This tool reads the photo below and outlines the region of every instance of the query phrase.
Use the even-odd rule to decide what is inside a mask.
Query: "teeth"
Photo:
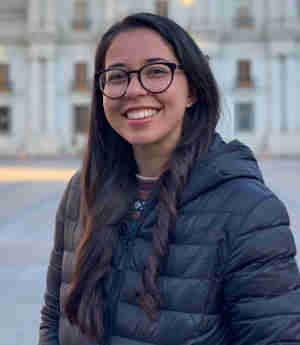
[[[132,119],[140,119],[153,116],[154,115],[157,113],[157,110],[151,109],[152,110],[148,109],[146,110],[132,111],[127,113],[127,118]]]

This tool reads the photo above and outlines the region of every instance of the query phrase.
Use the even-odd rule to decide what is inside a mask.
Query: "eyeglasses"
[[[96,73],[95,75],[96,81],[102,93],[107,97],[113,99],[117,99],[122,97],[125,95],[131,80],[133,73],[137,73],[138,80],[144,89],[154,94],[162,93],[170,87],[174,78],[174,73],[177,68],[182,70],[182,66],[169,62],[161,62],[157,63],[146,64],[137,70],[126,71],[120,68],[110,68]]]

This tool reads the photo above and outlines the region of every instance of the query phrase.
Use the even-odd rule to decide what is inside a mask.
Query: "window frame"
[[[253,84],[253,79],[251,74],[252,66],[252,61],[249,59],[239,59],[237,62],[237,72],[236,87],[239,88],[252,88],[254,83]]]
[[[87,135],[88,130],[89,120],[90,113],[88,104],[76,104],[74,105],[73,106],[73,134],[76,135]],[[88,117],[84,119],[85,116]]]
[[[255,25],[254,20],[255,20],[253,14],[251,10],[247,4],[241,4],[235,8],[234,16],[233,18],[234,26],[239,29],[253,29]]]
[[[166,16],[167,18],[169,9],[168,3],[168,0],[156,0],[155,3],[155,13],[161,16]]]
[[[78,31],[85,31],[89,29],[91,21],[90,21],[89,17],[88,5],[89,5],[87,0],[73,0],[73,15],[72,26],[73,30]]]
[[[234,104],[234,115],[235,131],[239,133],[245,133],[250,134],[254,133],[255,129],[255,117],[254,102],[250,101],[239,101]],[[242,107],[249,107],[249,109],[245,110],[247,109],[242,109]],[[243,124],[247,123],[247,125],[246,126]],[[247,110],[247,115],[246,113]],[[247,116],[248,118],[245,117]]]
[[[8,105],[0,105],[0,135],[3,136],[7,136],[11,134],[12,128],[12,111],[10,106]],[[6,109],[7,111],[6,115],[8,119],[7,121],[8,125],[7,124],[7,129],[2,129],[2,110],[3,110]]]
[[[3,92],[7,92],[11,91],[10,72],[10,64],[6,63],[0,63],[0,93]]]
[[[74,76],[73,85],[72,87],[73,91],[87,91],[89,88],[88,68],[88,64],[89,63],[81,61],[83,62],[78,62],[74,63],[74,71],[73,69]]]

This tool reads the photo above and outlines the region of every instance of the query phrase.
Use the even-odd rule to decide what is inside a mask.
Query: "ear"
[[[190,88],[189,93],[187,99],[186,109],[187,108],[189,108],[196,103],[197,99],[196,91],[193,87],[193,89]]]

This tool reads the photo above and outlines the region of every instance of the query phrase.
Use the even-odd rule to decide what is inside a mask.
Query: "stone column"
[[[56,43],[55,4],[55,0],[30,0],[28,8],[28,37],[30,41],[29,56],[29,63],[30,67],[28,91],[28,130],[26,134],[26,151],[31,154],[53,154],[58,152],[59,146],[59,142],[55,124],[55,110],[56,96],[55,73],[55,47]]]
[[[285,14],[284,7],[284,1],[280,0],[271,0],[270,2],[269,0],[270,12],[270,18],[272,22],[272,25],[277,25],[281,23],[283,19]]]
[[[104,14],[105,20],[105,25],[108,26],[112,24],[116,17],[117,7],[116,0],[104,0],[104,10],[105,16]]]
[[[264,101],[265,105],[264,110],[265,114],[264,115],[264,121],[262,121],[262,134],[260,146],[260,153],[264,155],[268,155],[270,148],[270,139],[274,125],[273,122],[274,115],[273,110],[273,105],[274,107],[272,96],[272,86],[274,82],[273,60],[273,56],[271,54],[270,48],[270,44],[266,42],[264,46],[264,90],[265,88],[264,97]],[[268,3],[265,3],[264,9],[268,11]],[[265,12],[265,20],[269,19],[268,18],[266,13]]]
[[[200,1],[198,7],[199,5],[199,12],[198,12],[196,17],[193,19],[197,21],[197,16],[198,18],[198,20],[200,20],[201,27],[205,25],[209,25],[210,23],[210,16],[209,18],[210,12],[209,14],[210,6],[211,6],[209,3],[210,0],[202,0],[204,1]]]
[[[46,75],[45,95],[46,93],[45,101],[46,133],[51,137],[53,137],[55,133],[55,110],[56,94],[55,71],[55,41],[54,42],[48,45],[47,50],[45,50],[46,56],[45,77]],[[46,7],[46,28],[47,32],[54,35],[53,38],[55,40],[56,28],[56,1],[51,0],[47,0]]]
[[[40,0],[29,0],[28,9],[28,26],[29,32],[32,32],[38,29],[40,24],[39,1]]]
[[[285,5],[285,9],[286,21],[290,24],[297,24],[298,19],[299,20],[297,8],[297,4],[295,3],[299,0],[286,0],[284,1]]]
[[[56,30],[56,1],[52,0],[47,0],[46,7],[46,30],[49,32],[55,32]]]
[[[295,132],[297,125],[297,120],[296,116],[298,116],[297,105],[297,101],[299,90],[297,87],[298,70],[297,67],[297,60],[295,55],[288,55],[286,63],[286,84],[287,88],[286,93],[287,102],[286,100],[287,109],[286,114],[287,128],[289,132]]]
[[[288,128],[287,123],[287,86],[288,88],[287,81],[287,56],[283,54],[282,53],[279,57],[280,67],[280,117],[280,131],[282,132],[286,132]]]
[[[45,108],[46,112],[46,133],[52,137],[55,133],[55,113],[56,115],[55,109],[56,95],[55,72],[55,64],[54,51],[51,57],[50,55],[46,63],[46,90],[45,88],[46,94],[46,104]]]
[[[218,19],[219,9],[220,1],[218,0],[210,0],[209,5],[209,13],[210,19],[209,17],[209,22],[212,26],[213,27],[218,28],[219,26],[219,17]]]
[[[268,62],[271,63],[271,75],[272,75],[270,83],[271,90],[270,100],[271,98],[272,108],[272,113],[270,117],[272,122],[271,129],[272,127],[273,131],[277,133],[280,132],[281,114],[282,105],[281,84],[280,86],[281,78],[280,65],[279,56],[277,55],[271,55],[271,60]]]
[[[28,114],[29,122],[28,120],[29,126],[28,125],[29,132],[29,136],[34,136],[39,134],[41,129],[40,117],[41,113],[41,89],[39,83],[41,79],[41,66],[40,62],[38,58],[35,54],[30,54],[29,65],[30,72],[29,74],[30,76],[29,80],[30,80],[28,92],[29,93],[28,102]]]
[[[297,113],[299,112],[296,112],[295,115],[296,119],[295,124],[295,129],[297,133],[300,133],[300,117],[299,115],[296,116]],[[298,53],[295,58],[296,62],[295,61],[296,66],[296,70],[299,71],[300,69],[300,54]],[[298,72],[295,76],[296,78],[296,86],[295,91],[298,90],[300,90],[300,76]],[[296,98],[296,103],[298,103],[298,98]],[[299,95],[296,96],[299,97]],[[297,105],[295,106],[297,107]],[[295,109],[297,110],[297,108]]]

